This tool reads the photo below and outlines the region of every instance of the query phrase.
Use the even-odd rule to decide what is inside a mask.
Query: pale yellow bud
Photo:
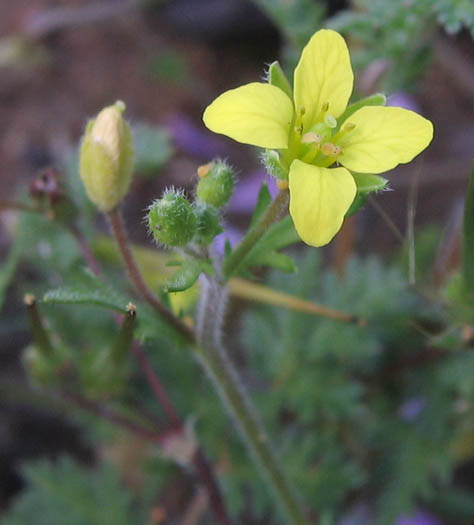
[[[114,209],[126,195],[132,178],[133,162],[133,144],[129,126],[123,118],[124,102],[118,101],[114,105],[106,107],[97,115],[96,119],[89,122],[82,140],[80,152],[80,175],[86,189],[88,196],[101,211],[108,212]]]

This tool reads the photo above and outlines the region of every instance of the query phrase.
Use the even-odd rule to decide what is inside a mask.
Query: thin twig
[[[152,441],[155,443],[160,443],[161,439],[161,435],[124,417],[120,414],[110,408],[92,401],[75,392],[68,390],[61,390],[62,397],[82,409],[106,420],[146,440]]]
[[[406,232],[408,251],[409,284],[415,287],[416,281],[416,263],[415,240],[415,220],[418,190],[419,177],[421,172],[421,166],[415,172],[410,189],[408,198],[407,209],[407,227]]]
[[[140,345],[135,342],[132,346],[132,350],[136,356],[140,364],[142,370],[158,402],[163,409],[173,426],[182,427],[182,424],[173,405],[170,400],[164,388],[155,373],[145,353],[140,346]]]
[[[2,199],[0,202],[0,211],[5,210],[11,210],[27,212],[32,213],[41,213],[45,212],[41,208],[24,203]]]
[[[108,213],[108,216],[112,232],[116,240],[125,266],[129,275],[130,279],[140,294],[158,314],[159,316],[173,327],[177,333],[184,337],[188,343],[195,344],[195,337],[193,331],[183,322],[170,311],[155,295],[150,289],[143,278],[129,244],[127,233],[124,226],[120,210],[118,208]]]
[[[402,244],[405,242],[405,239],[399,228],[396,225],[391,218],[387,213],[372,196],[368,196],[368,201],[376,211],[386,223],[389,228],[392,232]]]

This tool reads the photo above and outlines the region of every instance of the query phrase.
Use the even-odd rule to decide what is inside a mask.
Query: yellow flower
[[[396,107],[364,106],[345,118],[344,114],[353,88],[353,76],[348,49],[342,36],[331,30],[321,30],[315,33],[304,49],[294,73],[293,101],[283,89],[267,83],[251,83],[224,93],[209,105],[203,115],[204,124],[212,131],[226,135],[240,142],[279,151],[279,160],[288,172],[291,217],[302,240],[311,246],[321,246],[330,242],[341,226],[345,215],[356,196],[357,188],[352,172],[378,174],[392,169],[400,163],[407,163],[429,145],[433,135],[432,123],[414,112]]]

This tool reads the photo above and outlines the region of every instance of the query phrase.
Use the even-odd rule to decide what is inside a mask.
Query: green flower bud
[[[202,202],[218,208],[225,206],[232,195],[234,188],[234,177],[232,168],[224,161],[219,160],[200,167],[197,172],[200,178],[196,190],[197,197]]]
[[[113,105],[105,108],[97,115],[96,119],[89,121],[81,143],[80,154],[80,175],[89,198],[102,212],[108,212],[117,207],[128,191],[132,176],[133,164],[133,144],[129,126],[122,115],[126,107],[123,102],[119,101]]]
[[[173,189],[166,191],[161,199],[157,200],[150,206],[148,214],[148,226],[156,241],[168,246],[183,246],[189,243],[193,238],[197,229],[197,219],[192,206],[182,193]]]
[[[216,236],[223,231],[223,230],[220,224],[220,218],[219,211],[215,208],[204,203],[198,203],[195,208],[195,212],[197,219],[197,233],[195,239],[196,242],[206,245],[210,244]]]
[[[274,150],[265,150],[261,157],[263,163],[267,173],[272,176],[279,180],[288,180],[288,169],[285,168],[281,162],[279,153]]]

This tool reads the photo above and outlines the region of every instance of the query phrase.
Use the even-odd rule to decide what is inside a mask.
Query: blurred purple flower
[[[411,422],[417,419],[424,409],[426,405],[426,401],[421,397],[417,397],[410,399],[401,405],[398,410],[398,417],[404,421]]]
[[[396,92],[388,97],[387,104],[388,106],[392,106],[399,107],[410,110],[420,113],[421,111],[419,106],[414,97],[406,93],[402,92]]]
[[[225,142],[214,134],[206,130],[203,125],[199,127],[187,117],[180,114],[175,114],[168,122],[168,128],[175,144],[186,153],[204,161],[208,161],[217,156],[226,156],[228,152]]]
[[[225,247],[227,240],[229,241],[232,247],[233,247],[239,242],[243,235],[242,232],[234,227],[227,225],[224,232],[216,236],[214,243],[214,248],[219,255],[223,255],[225,251]]]
[[[411,516],[402,516],[396,521],[396,525],[443,525],[439,519],[432,515],[422,511],[418,511],[417,513]]]
[[[255,207],[260,188],[263,182],[267,183],[271,196],[274,198],[278,191],[275,180],[273,177],[268,176],[264,170],[256,170],[238,181],[236,185],[235,190],[229,205],[228,210],[230,213],[248,214],[252,213]]]

